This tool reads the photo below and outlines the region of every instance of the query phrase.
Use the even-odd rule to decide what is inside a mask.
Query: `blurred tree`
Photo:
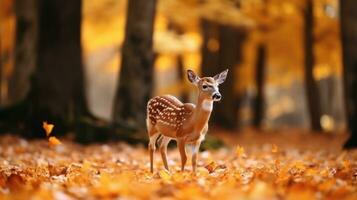
[[[239,98],[235,91],[235,85],[236,81],[235,76],[235,68],[238,67],[242,60],[242,47],[246,37],[246,32],[244,29],[226,25],[216,25],[212,22],[204,20],[202,23],[203,27],[203,40],[202,57],[202,71],[204,76],[212,76],[226,69],[230,69],[230,76],[220,88],[223,98],[220,103],[215,104],[215,110],[212,116],[213,123],[229,129],[233,129],[237,127],[237,117],[239,106]]]
[[[351,136],[345,144],[344,147],[347,148],[357,148],[357,89],[357,11],[357,1],[353,0],[340,0],[341,27],[343,54],[344,75],[345,93],[346,103],[347,123],[348,127],[351,132]]]
[[[220,88],[223,97],[222,102],[216,105],[215,111],[215,115],[214,120],[226,128],[233,129],[237,127],[237,118],[239,107],[239,95],[235,92],[236,76],[236,68],[241,64],[243,57],[243,45],[246,38],[246,32],[243,28],[239,28],[226,25],[221,25],[219,29],[219,44],[220,42],[219,56],[218,73],[228,68],[231,76],[226,81]]]
[[[90,115],[85,97],[84,84],[84,75],[82,59],[81,38],[81,16],[82,0],[57,0],[53,1],[39,0],[39,22],[37,51],[38,55],[37,64],[37,68],[33,75],[32,87],[30,91],[29,98],[31,104],[29,124],[35,131],[40,126],[42,121],[48,120],[56,124],[58,128],[67,128],[77,122],[79,119]]]
[[[3,77],[3,71],[2,73],[3,69],[3,61],[2,46],[2,37],[3,39],[1,32],[0,34],[0,85],[1,85]],[[2,87],[0,87],[0,95],[2,92]],[[0,100],[0,106],[2,102],[1,101],[1,97]],[[0,24],[1,22],[1,15],[0,17]]]
[[[0,30],[1,44],[0,48],[1,60],[2,61],[0,71],[1,69],[0,76],[1,74],[0,81],[1,86],[0,91],[0,105],[4,106],[10,104],[7,98],[8,92],[8,80],[14,65],[14,56],[15,34],[16,26],[15,28],[16,21],[14,1],[12,0],[2,0],[0,3]]]
[[[187,74],[184,67],[183,59],[183,55],[181,53],[177,58],[177,72],[179,80],[179,83],[180,81],[181,85],[185,85],[185,83],[187,80]],[[189,98],[189,95],[187,90],[185,89],[187,88],[183,88],[181,89],[180,100],[183,102],[188,102]]]
[[[260,43],[257,48],[256,63],[255,75],[256,85],[256,96],[254,108],[253,125],[258,128],[260,128],[261,127],[264,116],[264,102],[265,104],[264,95],[265,82],[266,60],[266,47],[264,44]]]
[[[145,124],[146,106],[153,88],[153,63],[154,57],[152,39],[153,41],[153,27],[155,15],[156,0],[129,0],[128,5],[127,18],[125,38],[123,46],[122,61],[121,66],[119,83],[117,87],[116,94],[114,101],[113,116],[113,120],[114,124],[126,124],[135,127],[144,128]]]
[[[203,19],[201,23],[202,29],[202,37],[203,37],[201,53],[202,55],[201,71],[204,76],[212,76],[220,70],[216,69],[218,66],[218,61],[219,55],[218,57],[219,45],[219,35],[218,24],[209,20]]]
[[[317,131],[321,131],[322,129],[320,122],[321,115],[320,100],[319,93],[317,83],[314,78],[313,72],[315,63],[314,54],[314,25],[313,0],[306,0],[306,6],[304,12],[303,11],[304,17],[304,42],[305,64],[305,86],[307,101],[308,109],[310,117],[310,125],[312,130]]]
[[[184,66],[184,62],[183,53],[179,53],[177,56],[176,73],[177,71],[178,81],[179,81],[181,85],[185,85],[185,83],[187,80],[187,75]],[[169,23],[168,29],[174,31],[177,35],[182,36],[182,35],[184,32],[183,28],[179,25],[175,23],[171,22],[172,23]],[[189,96],[188,92],[184,86],[181,90],[179,99],[183,102],[188,102]]]
[[[29,57],[35,56],[36,60],[36,68],[32,75],[30,91],[25,99],[14,106],[1,110],[0,115],[1,120],[14,118],[25,124],[25,133],[28,136],[43,136],[42,122],[47,121],[56,124],[55,134],[64,134],[70,129],[75,128],[79,121],[88,116],[91,116],[85,99],[84,84],[84,75],[82,61],[81,38],[81,14],[82,0],[55,0],[51,1],[41,0],[38,3],[38,37],[36,37],[35,31],[29,27],[34,25],[27,21],[23,23],[24,17],[24,9],[35,9],[36,5],[27,5],[30,7],[26,7],[19,6],[17,11],[20,12],[17,46],[18,54],[16,67],[25,68],[26,73],[20,75],[22,80],[13,79],[13,84],[19,86],[24,83],[16,83],[16,81],[26,81],[31,70],[31,64],[24,66],[25,61],[31,61]],[[25,39],[30,40],[37,41],[35,53],[26,51],[33,51],[35,47],[23,43]],[[26,15],[26,20],[33,19],[34,16]],[[21,69],[16,69],[15,72],[20,72]],[[30,1],[33,3],[37,1]],[[34,32],[29,33],[30,30]]]
[[[36,56],[37,28],[37,10],[38,12],[37,5],[38,0],[15,0],[16,24],[16,35],[15,58],[15,65],[9,80],[9,91],[8,96],[9,102],[14,103],[18,102],[24,99],[28,92],[30,88],[30,76],[35,67],[37,55]]]

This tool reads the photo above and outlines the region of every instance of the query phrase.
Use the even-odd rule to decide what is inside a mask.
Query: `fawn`
[[[153,173],[153,165],[154,153],[156,146],[156,142],[160,136],[159,147],[164,165],[167,170],[169,170],[167,159],[167,144],[173,139],[177,141],[177,146],[178,146],[181,158],[181,170],[184,171],[185,166],[187,159],[185,147],[185,144],[193,144],[192,165],[193,172],[196,172],[196,166],[197,156],[201,142],[203,141],[208,130],[208,123],[213,107],[213,101],[220,101],[222,96],[220,94],[218,86],[224,82],[227,76],[228,69],[212,77],[199,77],[191,70],[187,70],[188,80],[198,88],[198,96],[197,105],[189,103],[183,103],[173,96],[169,95],[158,96],[153,98],[148,101],[147,110],[147,117],[146,121],[149,138],[149,142],[148,147],[150,155],[150,169]]]

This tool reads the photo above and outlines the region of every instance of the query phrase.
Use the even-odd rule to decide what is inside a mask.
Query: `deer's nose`
[[[220,93],[214,93],[212,97],[212,98],[214,101],[218,101],[221,100],[222,96]]]

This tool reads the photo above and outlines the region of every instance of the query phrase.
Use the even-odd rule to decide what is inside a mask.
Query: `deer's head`
[[[205,99],[207,99],[215,101],[220,101],[222,97],[221,93],[219,91],[219,85],[223,83],[226,79],[228,73],[228,69],[227,69],[222,72],[218,74],[213,77],[203,77],[201,78],[195,74],[192,70],[187,70],[187,73],[189,81],[197,87],[199,92],[199,95]]]

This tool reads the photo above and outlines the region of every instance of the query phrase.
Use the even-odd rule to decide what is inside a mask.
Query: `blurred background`
[[[16,131],[32,136],[40,133],[41,122],[47,120],[56,124],[58,133],[73,131],[88,140],[103,132],[108,134],[117,129],[119,135],[131,130],[144,130],[145,109],[147,100],[154,95],[171,94],[186,102],[196,102],[196,90],[186,79],[186,69],[192,69],[201,76],[212,76],[228,68],[229,72],[228,79],[221,87],[223,100],[215,106],[210,124],[219,128],[236,131],[249,127],[263,131],[287,128],[333,134],[345,133],[349,126],[348,118],[354,118],[346,112],[344,89],[353,88],[354,82],[344,88],[343,43],[351,44],[355,42],[353,34],[356,18],[353,10],[357,5],[351,0],[345,1],[345,15],[341,15],[342,8],[338,0],[127,0],[0,0],[0,50],[1,56],[0,87],[1,125],[3,132]],[[355,74],[354,61],[346,74]],[[342,40],[341,27],[346,29],[346,40]],[[346,18],[346,26],[341,26],[341,17]],[[347,53],[346,61],[354,54]]]

